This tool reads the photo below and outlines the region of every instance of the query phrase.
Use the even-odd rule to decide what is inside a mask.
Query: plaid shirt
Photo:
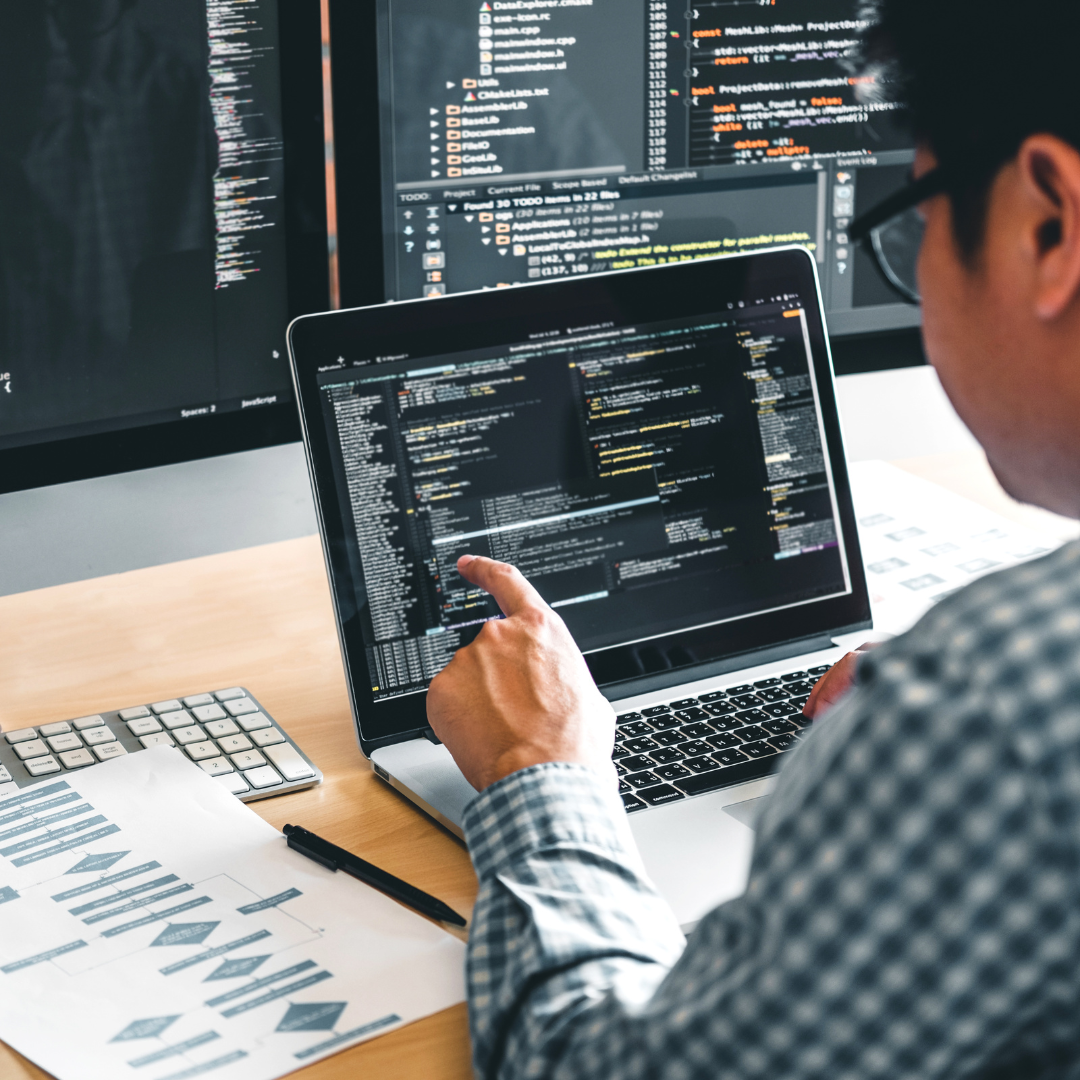
[[[481,886],[469,946],[468,975],[475,1068],[481,1078],[585,1080],[761,1078],[765,1080],[972,1077],[1080,1077],[1080,543],[1044,559],[982,580],[932,610],[913,631],[866,656],[859,665],[856,690],[791,755],[759,824],[746,894],[708,914],[685,943],[672,914],[644,874],[616,793],[609,780],[578,766],[552,764],[525,769],[490,787],[470,804],[465,830]]]

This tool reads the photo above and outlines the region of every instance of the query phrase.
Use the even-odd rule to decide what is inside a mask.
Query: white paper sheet
[[[288,848],[280,834],[173,749],[161,747],[97,766],[83,773],[65,773],[0,801],[0,1038],[61,1080],[172,1080],[205,1075],[215,1080],[268,1080],[464,1000],[463,944],[434,925],[351,877],[333,873]]]
[[[865,461],[849,465],[853,497],[876,630],[894,634],[905,632],[930,608],[945,597],[985,575],[1045,555],[1061,546],[1061,541],[1054,536],[1033,531],[937,485],[881,461]]]

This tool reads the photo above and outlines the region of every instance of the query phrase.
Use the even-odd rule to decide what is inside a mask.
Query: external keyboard
[[[618,716],[613,758],[620,777],[620,790],[627,812],[635,812],[765,776],[776,768],[779,756],[793,748],[803,730],[812,722],[801,713],[815,681],[829,669],[829,664],[672,701]]]
[[[322,781],[322,774],[246,689],[235,687],[85,716],[80,718],[9,731],[0,736],[0,797],[62,773],[82,769],[129,753],[161,745],[174,746],[241,800],[250,801],[312,786]]]

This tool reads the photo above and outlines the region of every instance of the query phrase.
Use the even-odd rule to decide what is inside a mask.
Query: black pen
[[[334,871],[340,869],[431,918],[458,926],[466,927],[466,920],[443,902],[351,853],[323,839],[302,827],[287,824],[282,828],[289,847]]]

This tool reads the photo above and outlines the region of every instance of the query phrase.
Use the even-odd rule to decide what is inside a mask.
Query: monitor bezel
[[[362,630],[355,610],[353,577],[346,546],[345,526],[318,384],[319,366],[367,340],[409,332],[422,317],[427,333],[450,333],[464,326],[487,326],[515,319],[532,328],[565,312],[607,303],[634,321],[650,322],[672,317],[674,298],[692,295],[733,295],[734,284],[789,275],[799,280],[800,295],[818,297],[817,306],[807,305],[807,322],[850,573],[851,593],[772,613],[750,616],[698,630],[662,635],[665,649],[690,648],[709,658],[669,669],[672,683],[692,681],[694,674],[720,659],[778,645],[871,626],[871,615],[833,381],[833,372],[814,260],[803,248],[786,248],[750,255],[721,257],[682,264],[594,275],[499,290],[457,294],[435,301],[407,301],[301,318],[289,326],[289,351],[312,485],[357,737],[363,752],[369,756],[376,747],[417,737],[427,728],[426,693],[416,693],[377,703],[370,688]],[[630,686],[652,672],[638,671],[598,684],[608,697],[619,698],[618,685]],[[595,670],[600,657],[610,659],[621,650],[639,650],[649,643],[607,649],[588,660]]]
[[[320,0],[277,0],[285,170],[285,225],[287,256],[287,319],[329,308],[330,295],[323,111],[323,68]],[[0,494],[249,450],[300,440],[296,404],[291,401],[255,409],[131,427],[99,433],[55,438],[0,450]]]

